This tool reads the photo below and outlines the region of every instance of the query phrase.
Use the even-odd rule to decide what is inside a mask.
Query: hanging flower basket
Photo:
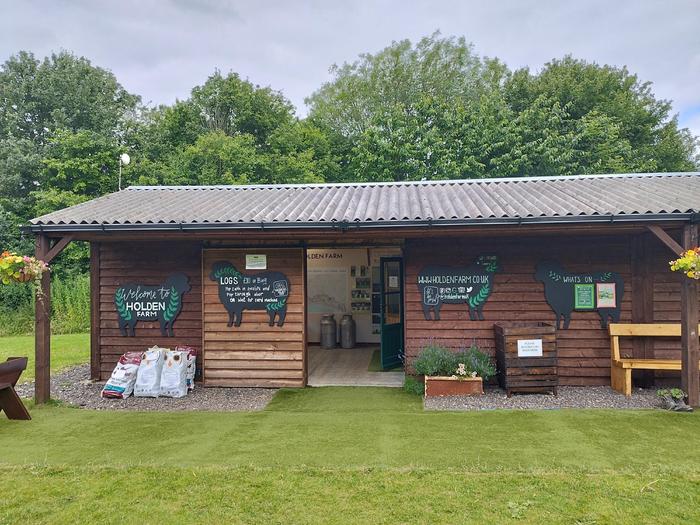
[[[669,262],[671,270],[684,273],[689,278],[698,280],[700,277],[700,247],[696,247],[682,253],[680,258]]]
[[[44,262],[33,257],[25,256],[20,256],[13,252],[6,251],[0,254],[0,282],[5,285],[13,283],[25,283],[33,280],[36,286],[38,292],[40,289],[40,282],[44,273],[49,270],[49,266]]]

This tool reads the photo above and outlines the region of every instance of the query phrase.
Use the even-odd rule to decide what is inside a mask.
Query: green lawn
[[[66,335],[54,335],[51,339],[51,370],[55,372],[74,365],[89,362],[90,357],[89,334],[68,334]],[[0,361],[4,361],[10,356],[29,356],[28,366],[22,376],[21,381],[29,380],[34,378],[34,335],[28,336],[16,336],[0,337]]]
[[[579,523],[700,523],[700,415],[649,411],[499,411],[476,413],[424,413],[419,399],[396,389],[319,388],[281,391],[265,411],[257,413],[132,413],[88,411],[52,406],[31,409],[34,420],[28,423],[0,420],[0,473],[4,486],[0,494],[0,523],[96,523]]]

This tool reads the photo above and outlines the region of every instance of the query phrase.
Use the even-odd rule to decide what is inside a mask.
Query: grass
[[[265,411],[256,413],[178,413],[100,412],[53,406],[32,408],[33,421],[28,423],[0,420],[0,475],[4,481],[0,497],[0,523],[31,522],[182,523],[200,522],[261,523],[615,523],[700,522],[700,416],[652,411],[499,411],[475,413],[424,413],[420,399],[397,389],[365,388],[320,388],[280,391]]]
[[[54,335],[51,339],[51,370],[55,372],[74,365],[89,362],[90,353],[89,344],[89,334],[68,334],[64,335]],[[18,336],[0,337],[0,361],[4,361],[11,356],[18,357],[27,356],[29,360],[28,366],[22,375],[20,381],[27,381],[34,378],[34,335],[28,336]]]
[[[368,372],[374,372],[403,371],[403,364],[390,369],[384,370],[381,364],[381,350],[377,349],[373,351],[370,362],[368,366]]]

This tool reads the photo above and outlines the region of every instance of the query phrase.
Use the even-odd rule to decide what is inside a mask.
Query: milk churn
[[[340,322],[340,340],[342,348],[354,348],[356,343],[356,324],[351,314],[344,314]]]
[[[333,314],[323,314],[320,323],[320,343],[322,348],[335,348],[337,340],[337,328],[336,321]]]

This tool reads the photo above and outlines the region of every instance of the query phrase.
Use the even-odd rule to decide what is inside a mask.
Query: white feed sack
[[[134,392],[134,396],[139,397],[158,397],[160,393],[160,384],[165,352],[169,351],[169,349],[164,349],[154,346],[146,351],[143,355],[138,371]]]
[[[187,386],[187,352],[173,351],[169,350],[165,352],[165,358],[162,370],[160,384],[160,395],[166,397],[180,398],[186,396],[188,391]]]
[[[104,398],[126,399],[132,394],[137,378],[137,374],[142,358],[142,352],[127,352],[121,356],[109,379],[102,390],[101,395]]]

